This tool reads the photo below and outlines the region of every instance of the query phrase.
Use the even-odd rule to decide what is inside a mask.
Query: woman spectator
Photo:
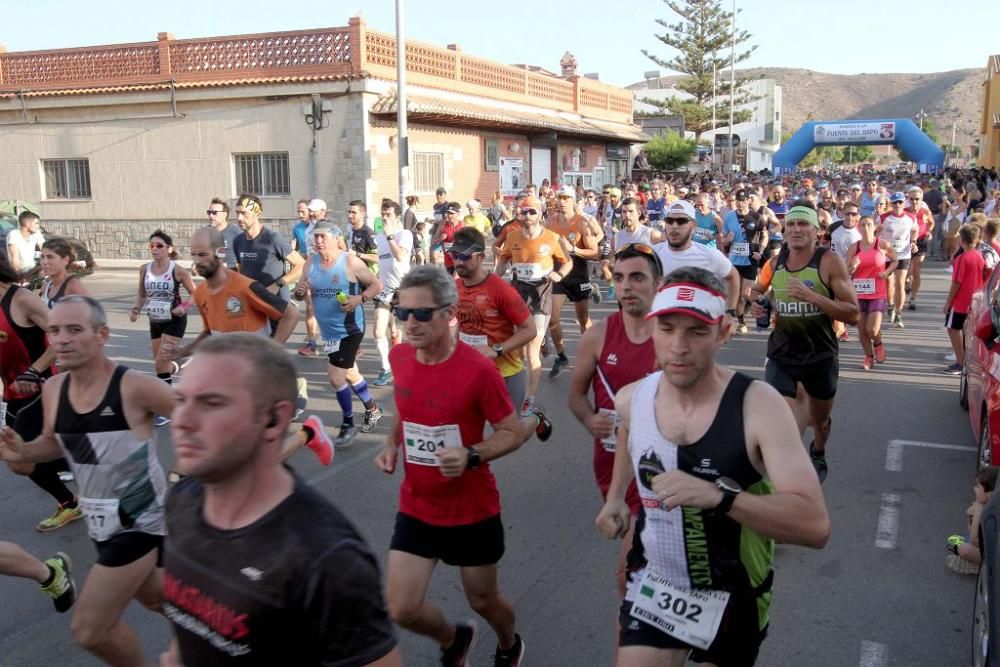
[[[414,228],[419,220],[417,213],[415,212],[415,208],[419,203],[419,197],[412,195],[408,195],[405,200],[406,204],[406,209],[404,212],[402,220],[404,230],[413,232]]]
[[[158,377],[169,384],[175,364],[167,354],[167,350],[179,348],[187,326],[187,312],[191,303],[190,298],[195,288],[191,274],[176,263],[177,256],[171,236],[161,230],[156,230],[149,238],[149,247],[152,261],[140,267],[140,278],[136,300],[130,312],[130,321],[136,322],[144,305],[147,311],[155,370]],[[154,422],[157,427],[170,422],[168,417],[161,415]],[[188,300],[181,303],[180,294],[181,284],[188,291]],[[164,340],[169,344],[163,347]]]

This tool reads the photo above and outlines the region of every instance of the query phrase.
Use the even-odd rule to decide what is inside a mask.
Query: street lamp
[[[736,15],[736,0],[733,0],[731,43],[731,71],[730,106],[729,133],[728,140],[728,168],[729,172],[728,177],[732,180],[732,175],[734,163],[733,130],[734,120],[735,88],[735,53],[736,25],[735,21]]]
[[[919,112],[914,115],[914,119],[918,119],[919,123],[919,127],[922,132],[923,130],[924,120],[930,115],[925,112],[922,107]]]
[[[397,96],[397,112],[398,140],[397,144],[399,179],[399,205],[405,208],[408,192],[408,168],[409,164],[406,83],[406,63],[404,25],[404,0],[395,0],[396,16]]]

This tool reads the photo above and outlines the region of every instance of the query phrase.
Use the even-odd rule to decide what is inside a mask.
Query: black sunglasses
[[[207,215],[213,215],[223,213],[226,211],[222,210],[213,210],[209,209],[205,211]]]
[[[664,225],[683,225],[689,223],[691,220],[688,218],[664,218]]]
[[[435,312],[448,308],[451,304],[434,307],[414,308],[407,308],[396,306],[395,311],[397,318],[402,322],[407,322],[411,313],[417,321],[425,323],[431,321]]]

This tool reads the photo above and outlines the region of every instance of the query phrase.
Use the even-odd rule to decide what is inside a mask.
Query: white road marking
[[[892,472],[902,472],[903,468],[903,451],[904,447],[915,447],[955,451],[961,451],[978,452],[977,447],[949,444],[907,440],[898,439],[894,439],[889,441],[887,448],[885,470]]]
[[[886,644],[864,640],[861,643],[861,650],[859,663],[859,667],[885,667],[887,664],[888,649]]]
[[[877,531],[875,542],[875,547],[883,549],[895,549],[897,542],[899,515],[899,509],[901,502],[900,496],[896,494],[882,494],[880,510],[878,518]]]

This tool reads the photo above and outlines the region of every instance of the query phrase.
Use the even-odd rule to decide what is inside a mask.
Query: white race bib
[[[673,585],[647,567],[632,605],[631,616],[656,627],[680,641],[702,649],[707,649],[715,639],[730,595],[728,592],[705,590],[692,590]]]
[[[459,426],[455,424],[436,426],[427,426],[403,421],[403,434],[405,450],[405,460],[409,463],[426,466],[439,467],[439,462],[435,454],[438,449],[463,447]]]
[[[893,239],[891,244],[893,249],[897,254],[902,253],[909,251],[911,245],[909,239]]]
[[[96,541],[101,542],[108,540],[123,529],[119,516],[119,499],[98,499],[79,497],[78,502],[86,520],[90,537]]]
[[[730,255],[740,257],[750,257],[750,244],[747,242],[734,242],[731,246]]]
[[[695,228],[694,235],[696,239],[705,240],[714,240],[716,236],[715,232],[712,229],[701,227],[700,226]]]
[[[449,252],[453,245],[454,244],[450,242],[446,242],[442,244],[442,245],[444,252]]]
[[[853,282],[855,290],[858,295],[870,295],[875,294],[875,279],[854,279]]]
[[[476,347],[488,346],[488,339],[487,335],[475,335],[459,332],[459,339],[466,344]]]
[[[544,279],[548,272],[544,270],[540,263],[516,263],[514,266],[514,273],[518,280],[536,282]]]
[[[170,321],[172,318],[172,306],[171,302],[160,300],[150,300],[147,304],[147,313],[151,321],[159,322]]]
[[[323,352],[326,354],[332,354],[338,352],[340,348],[341,340],[336,340],[324,341],[323,346]]]
[[[599,408],[598,413],[609,417],[614,423],[614,429],[610,435],[601,439],[604,451],[615,452],[618,429],[622,421],[620,417],[616,411],[611,409]]]

